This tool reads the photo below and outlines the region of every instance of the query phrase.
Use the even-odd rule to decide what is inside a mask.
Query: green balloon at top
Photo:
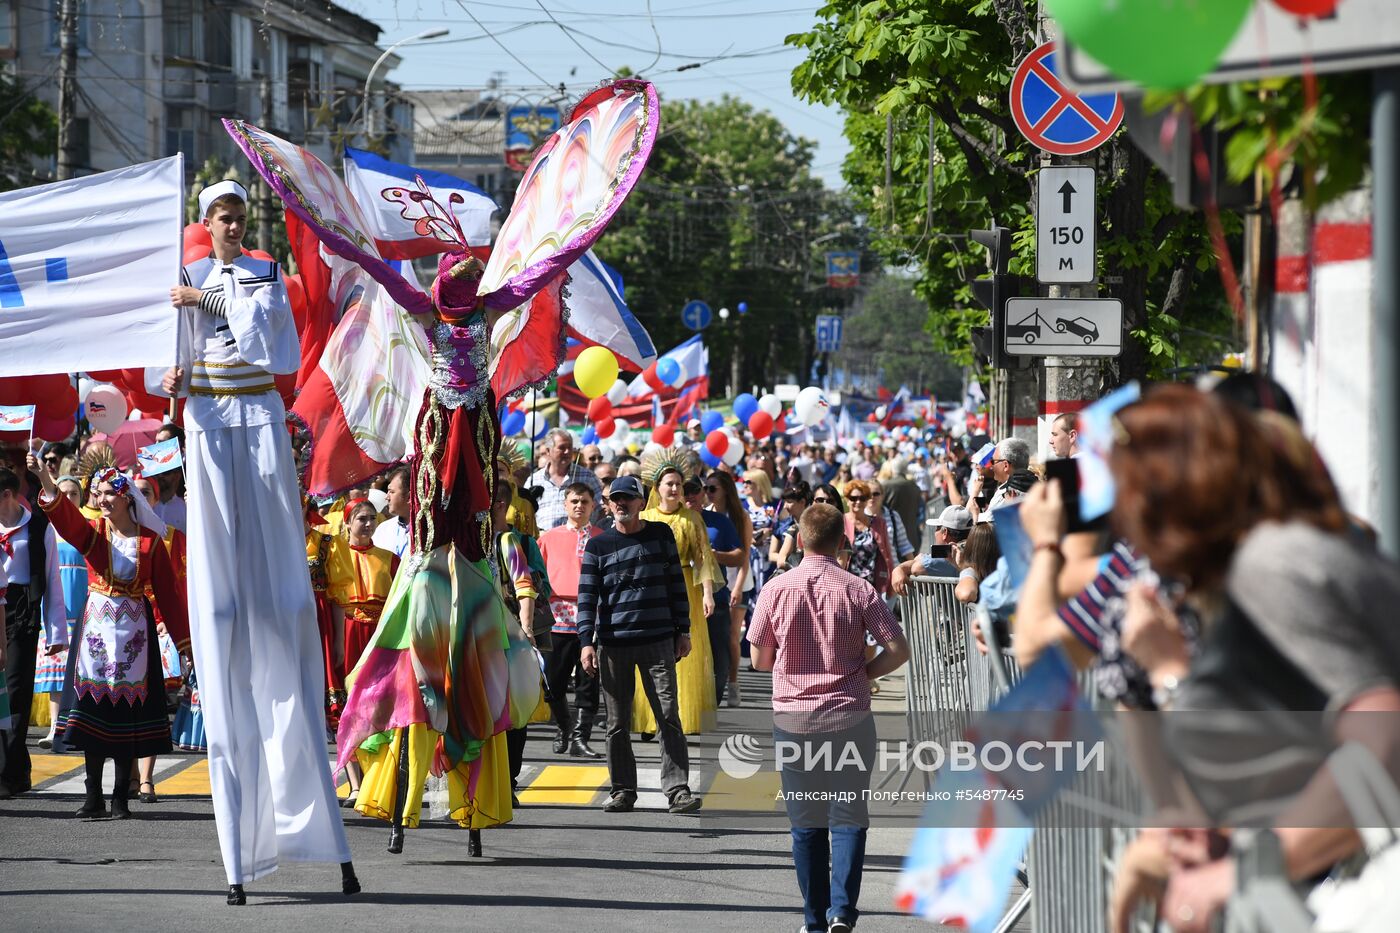
[[[1149,88],[1172,90],[1187,88],[1212,69],[1235,36],[1252,5],[1252,0],[1046,0],[1047,9],[1069,40],[1119,76]]]

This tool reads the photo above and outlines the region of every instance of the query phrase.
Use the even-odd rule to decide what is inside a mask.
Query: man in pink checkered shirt
[[[834,558],[845,537],[842,513],[827,504],[815,504],[802,513],[800,528],[805,550],[803,563],[763,586],[748,633],[754,669],[773,671],[774,736],[776,745],[833,743],[836,751],[827,762],[843,762],[842,747],[855,744],[860,766],[821,772],[806,770],[807,761],[785,758],[780,773],[792,833],[794,862],[805,904],[805,932],[848,933],[856,921],[869,814],[860,789],[868,789],[877,738],[870,710],[870,681],[902,667],[910,655],[907,642],[894,616],[870,584],[843,570]],[[837,802],[798,802],[813,791],[858,791]],[[864,657],[867,631],[884,651],[869,661]]]

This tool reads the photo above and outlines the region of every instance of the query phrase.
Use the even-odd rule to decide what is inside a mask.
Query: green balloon
[[[1046,5],[1067,38],[1118,76],[1149,88],[1175,90],[1189,87],[1213,68],[1238,32],[1254,0],[1047,0]]]

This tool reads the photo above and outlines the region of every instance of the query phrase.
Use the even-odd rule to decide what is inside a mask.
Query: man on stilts
[[[190,623],[209,748],[209,768],[221,852],[229,884],[228,904],[245,904],[244,884],[274,872],[280,860],[340,862],[344,894],[359,893],[326,752],[323,700],[326,687],[313,597],[306,571],[302,510],[283,405],[272,375],[295,372],[300,362],[299,343],[279,264],[242,255],[247,193],[237,182],[223,181],[201,191],[199,207],[214,248],[210,257],[186,266],[170,297],[181,316],[178,364],[160,379],[164,395],[188,397],[185,412],[188,501],[188,578]]]

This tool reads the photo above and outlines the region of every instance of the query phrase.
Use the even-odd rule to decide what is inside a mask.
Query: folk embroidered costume
[[[399,558],[388,551],[374,546],[360,547],[338,539],[336,543],[340,550],[340,559],[330,561],[327,592],[329,597],[344,612],[344,652],[345,666],[352,669],[367,646],[376,628],[399,564]]]
[[[126,816],[127,783],[132,759],[169,752],[171,745],[152,601],[145,596],[150,591],[172,637],[182,651],[188,652],[190,639],[184,604],[163,538],[164,526],[132,487],[128,478],[110,469],[96,476],[97,483],[108,483],[129,501],[139,527],[136,536],[122,537],[106,519],[88,521],[66,496],[41,497],[40,503],[57,532],[83,554],[89,573],[89,596],[70,651],[68,682],[59,728],[65,745],[85,752],[87,771],[87,799],[80,816],[103,815],[100,782],[104,760],[114,758],[117,776],[112,799],[113,816]]]
[[[717,702],[714,685],[713,658],[703,604],[703,581],[709,579],[715,589],[721,587],[724,579],[718,568],[703,521],[697,513],[683,504],[672,512],[664,511],[656,486],[667,472],[678,471],[683,481],[698,475],[698,456],[688,448],[674,446],[648,456],[642,464],[643,478],[651,489],[647,508],[640,513],[641,520],[667,524],[675,536],[687,592],[690,622],[691,653],[676,663],[677,691],[683,731],[689,735],[713,729],[716,723]],[[639,677],[632,712],[633,731],[655,733],[656,723]],[[727,651],[727,645],[716,648]]]
[[[281,860],[341,862],[344,892],[358,891],[325,751],[324,676],[318,641],[314,601],[305,567],[303,519],[284,407],[272,376],[296,371],[300,362],[299,343],[279,265],[236,253],[245,216],[246,191],[232,181],[205,188],[198,200],[217,253],[183,268],[182,282],[199,291],[197,305],[181,307],[178,394],[189,396],[185,407],[189,610],[209,754],[209,767],[220,846],[233,904],[244,903],[242,884],[273,872]]]

